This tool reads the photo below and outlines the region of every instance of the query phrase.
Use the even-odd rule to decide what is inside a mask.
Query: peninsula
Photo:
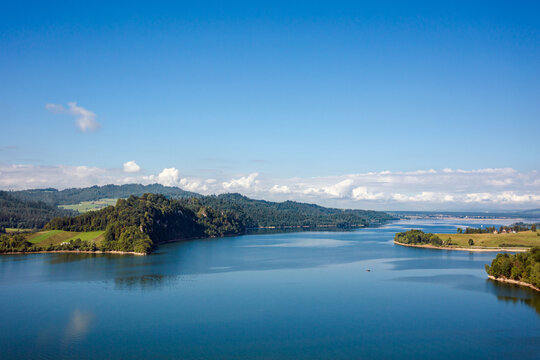
[[[385,222],[394,218],[384,212],[327,208],[316,205],[289,201],[280,203],[249,199],[239,194],[226,194],[215,196],[188,196],[172,199],[160,194],[147,193],[140,196],[131,195],[127,199],[119,198],[114,205],[76,215],[54,217],[38,230],[15,228],[15,225],[26,224],[36,226],[52,213],[57,214],[57,204],[41,202],[34,197],[30,200],[15,198],[18,194],[0,193],[0,228],[0,253],[53,252],[100,252],[148,255],[161,243],[191,239],[230,236],[244,234],[251,229],[267,228],[291,231],[318,229],[351,229]],[[101,196],[110,194],[109,189],[89,188]],[[42,194],[36,191],[22,194],[34,196]],[[58,195],[56,191],[43,192],[49,197],[53,194]],[[91,199],[79,197],[75,200],[92,201]],[[117,194],[122,189],[112,188]],[[40,218],[32,218],[37,212]]]
[[[535,246],[540,246],[540,235],[534,227],[534,231],[530,229],[522,231],[510,231],[502,233],[497,232],[495,233],[471,233],[473,232],[466,233],[460,232],[456,234],[437,234],[425,233],[419,230],[410,230],[405,232],[397,233],[394,238],[394,243],[398,245],[405,246],[447,250],[486,252],[523,252]]]

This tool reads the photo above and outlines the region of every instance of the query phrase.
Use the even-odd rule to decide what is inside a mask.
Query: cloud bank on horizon
[[[49,166],[0,164],[0,189],[13,190],[54,187],[58,188],[83,187],[95,185],[139,183],[145,184],[158,183],[167,186],[177,186],[186,190],[206,194],[216,194],[230,192],[238,192],[251,197],[276,201],[291,200],[311,202],[329,206],[380,209],[433,209],[521,209],[540,207],[540,175],[537,171],[521,172],[511,168],[490,168],[470,170],[453,169],[406,171],[386,171],[321,177],[276,179],[258,173],[242,174],[221,179],[182,176],[179,170],[173,167],[164,169],[157,174],[144,174],[136,161],[126,161],[121,168],[112,169],[84,166]]]

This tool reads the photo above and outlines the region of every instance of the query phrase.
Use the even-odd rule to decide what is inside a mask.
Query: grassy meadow
[[[471,247],[468,242],[471,238],[474,242],[473,248],[480,247],[527,247],[540,246],[540,236],[538,232],[526,231],[515,233],[503,233],[495,234],[491,233],[473,234],[435,234],[438,236],[444,241],[450,239],[452,244],[456,244],[460,247]]]
[[[28,235],[27,240],[32,243],[39,246],[44,247],[51,245],[58,245],[64,242],[69,242],[70,240],[74,240],[78,238],[84,241],[93,241],[99,246],[103,238],[104,231],[78,232],[74,232],[59,230],[50,230],[48,231],[42,231],[34,233]]]
[[[59,207],[70,210],[74,210],[83,213],[89,211],[99,210],[108,206],[115,205],[118,199],[112,198],[107,198],[94,201],[87,201],[81,202],[77,204],[65,205],[59,205]]]

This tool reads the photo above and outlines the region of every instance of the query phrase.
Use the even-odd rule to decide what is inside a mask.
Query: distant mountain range
[[[47,204],[56,206],[61,205],[77,204],[84,201],[94,201],[106,198],[126,198],[131,195],[140,196],[147,193],[161,194],[169,198],[196,197],[202,196],[199,194],[183,190],[177,187],[170,187],[157,184],[144,185],[140,184],[126,184],[124,185],[115,185],[95,186],[84,188],[74,188],[59,190],[53,188],[12,191],[8,193],[14,197],[26,201],[41,201]]]

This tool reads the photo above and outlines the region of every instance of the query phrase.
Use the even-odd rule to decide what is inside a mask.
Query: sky
[[[540,207],[540,4],[534,1],[370,1],[222,1],[36,2],[0,0],[0,189],[63,188],[126,183],[159,183],[205,194],[237,192],[259,199],[306,201],[330,206],[387,210],[508,210]]]

